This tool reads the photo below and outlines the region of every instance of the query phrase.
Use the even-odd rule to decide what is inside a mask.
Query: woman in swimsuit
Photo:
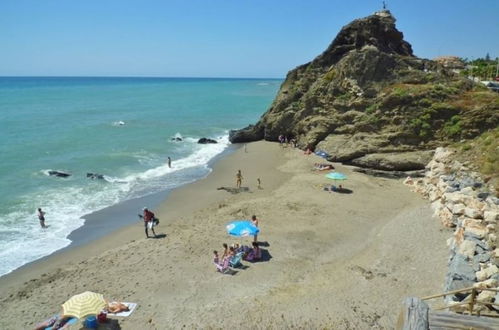
[[[236,175],[236,187],[239,188],[241,187],[242,181],[242,175],[241,170],[238,170],[237,174]]]

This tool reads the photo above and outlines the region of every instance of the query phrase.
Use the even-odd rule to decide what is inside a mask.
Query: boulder
[[[499,270],[497,266],[496,265],[492,265],[480,271],[476,272],[476,277],[478,280],[479,282],[484,281],[489,278],[493,275],[499,273]]]
[[[475,263],[479,263],[477,264],[488,262],[490,259],[491,254],[487,252],[483,252],[485,253],[477,254],[473,257]]]
[[[378,169],[378,170],[397,171],[422,170],[431,159],[432,157],[433,151],[415,151],[411,152],[387,153],[371,153],[361,157],[353,159],[350,163],[356,166]]]
[[[488,223],[496,223],[499,218],[499,212],[490,210],[485,210],[483,216],[484,220]]]
[[[439,147],[435,149],[435,152],[433,158],[436,162],[440,162],[445,163],[450,161],[452,156],[454,152],[451,150],[443,147]]]
[[[253,125],[251,125],[239,130],[229,130],[229,141],[232,143],[244,143],[256,141],[264,139],[264,131],[262,127]]]
[[[470,226],[465,228],[465,234],[471,234],[481,239],[484,238],[487,232],[486,228],[482,226]]]
[[[202,144],[216,144],[217,142],[217,141],[212,139],[206,138],[202,137],[204,138],[200,138],[197,143]]]
[[[462,255],[463,255],[469,259],[472,259],[475,253],[476,245],[476,243],[472,241],[468,240],[464,240],[459,246],[457,252],[458,253]]]
[[[59,177],[63,177],[65,178],[71,176],[71,174],[69,173],[64,172],[60,171],[53,170],[49,170],[47,175]]]
[[[474,284],[473,285],[474,288],[482,289],[487,288],[495,288],[497,285],[498,281],[495,279],[490,279],[480,282],[478,282]]]
[[[423,170],[419,171],[403,171],[405,172],[399,171],[389,171],[379,170],[367,168],[354,168],[353,171],[377,177],[382,177],[386,178],[397,179],[405,177],[408,175],[415,177],[421,177],[425,174]]]
[[[480,292],[476,298],[477,301],[480,302],[485,303],[492,302],[496,294],[496,292],[485,290],[481,292]]]
[[[458,254],[457,254],[450,260],[447,276],[448,280],[462,280],[475,281],[476,277],[475,271],[473,269],[471,263],[467,261],[466,257]]]
[[[464,213],[467,217],[477,219],[482,218],[482,212],[474,208],[467,207],[464,209]]]
[[[461,203],[457,203],[459,204],[453,204],[452,209],[452,213],[456,215],[463,215],[465,212],[465,205]]]
[[[456,204],[464,204],[464,196],[458,192],[453,192],[451,193],[444,193],[443,196],[443,200],[446,201]]]
[[[438,211],[438,216],[443,226],[450,228],[455,227],[455,225],[452,212],[447,208],[445,206]]]

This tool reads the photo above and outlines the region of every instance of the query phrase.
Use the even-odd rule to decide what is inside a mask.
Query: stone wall
[[[437,148],[432,160],[427,164],[424,178],[413,179],[409,176],[403,183],[430,201],[435,217],[439,219],[443,226],[454,229],[453,236],[448,239],[447,244],[450,249],[449,268],[446,276],[444,288],[445,292],[469,287],[486,288],[499,288],[499,249],[497,245],[497,222],[499,218],[499,199],[491,194],[478,173],[472,171],[461,163],[454,159],[452,150],[444,148]],[[446,298],[446,303],[452,310],[459,311],[468,307],[464,306],[452,306],[471,299],[470,294],[457,294]],[[499,294],[491,291],[483,291],[477,297],[478,301],[499,303]],[[477,311],[487,309],[482,304],[473,308]]]

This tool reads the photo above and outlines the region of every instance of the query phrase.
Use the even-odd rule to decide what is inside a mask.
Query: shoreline
[[[0,279],[26,267],[31,265],[43,263],[46,258],[66,252],[78,247],[90,244],[94,241],[107,237],[126,227],[135,225],[139,220],[136,214],[141,213],[142,209],[145,205],[154,210],[167,199],[171,192],[204,179],[209,175],[218,161],[236,151],[238,147],[234,145],[229,145],[225,150],[211,159],[207,164],[211,171],[206,176],[201,176],[194,181],[180,185],[180,186],[153,193],[145,196],[122,201],[99,210],[84,215],[80,218],[85,221],[83,225],[70,233],[66,238],[72,241],[69,245],[25,264],[5,274],[0,276]],[[102,224],[105,220],[106,224]]]
[[[352,194],[336,194],[323,191],[321,185],[333,183],[324,179],[323,174],[311,171],[313,164],[322,160],[315,156],[306,156],[298,149],[281,149],[274,143],[260,141],[249,144],[247,153],[241,148],[217,162],[206,178],[174,190],[155,212],[161,220],[156,232],[167,236],[160,239],[145,239],[142,224],[132,225],[91,243],[48,258],[42,263],[26,267],[0,278],[1,306],[8,316],[4,325],[26,328],[55,312],[64,301],[75,294],[88,290],[99,292],[112,299],[137,302],[139,306],[131,317],[119,320],[122,329],[161,329],[165,327],[246,327],[257,324],[280,328],[291,325],[363,328],[369,326],[392,327],[398,315],[399,305],[404,296],[432,294],[441,290],[446,269],[447,251],[445,244],[446,235],[432,218],[429,205],[404,186],[401,180],[368,177],[351,171],[350,167],[335,163],[336,168],[349,176],[344,186],[352,190]],[[211,251],[221,249],[221,243],[237,241],[225,234],[224,225],[232,219],[248,218],[254,213],[261,219],[259,240],[266,242],[270,260],[254,264],[243,262],[248,267],[231,276],[216,273],[211,262]],[[250,188],[249,192],[233,194],[215,189],[222,186],[231,187],[235,185],[235,173],[240,168],[243,174],[243,185]],[[234,315],[229,313],[233,304],[256,312]],[[256,189],[256,177],[261,177],[263,190]],[[35,305],[41,307],[34,311],[25,308]],[[220,320],[220,313],[228,316]]]

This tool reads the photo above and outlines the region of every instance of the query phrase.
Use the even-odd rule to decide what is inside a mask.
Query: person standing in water
[[[236,175],[236,186],[237,188],[241,188],[242,180],[243,177],[242,176],[241,170],[238,170],[237,174]]]
[[[40,208],[38,208],[38,216],[40,223],[41,228],[47,228],[47,226],[45,224],[45,217],[44,219],[45,212]]]
[[[171,168],[171,157],[168,157],[168,167]]]

